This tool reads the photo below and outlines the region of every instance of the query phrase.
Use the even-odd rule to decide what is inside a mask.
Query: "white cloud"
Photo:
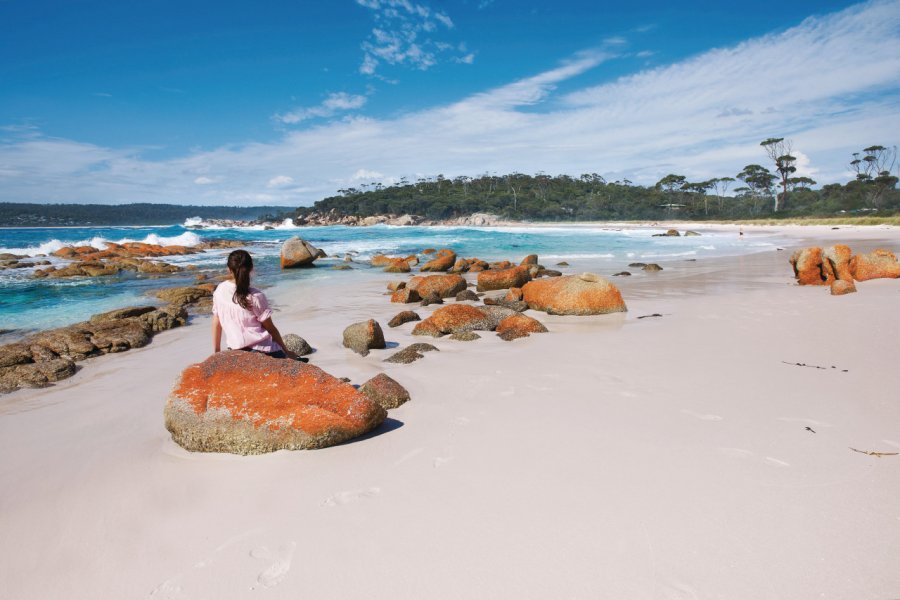
[[[343,112],[360,108],[366,104],[368,98],[363,95],[354,95],[343,92],[329,94],[323,102],[316,106],[296,109],[287,113],[275,115],[275,119],[286,124],[296,124],[308,119],[317,118],[325,118],[333,116],[339,112]]]
[[[830,15],[808,19],[796,27],[727,48],[713,50],[676,64],[640,71],[601,85],[578,86],[579,78],[613,58],[599,51],[581,54],[555,68],[448,104],[383,119],[355,117],[289,131],[275,142],[228,146],[164,161],[143,160],[135,149],[118,150],[26,132],[9,131],[0,142],[0,196],[37,201],[160,201],[217,204],[308,204],[356,182],[389,181],[419,173],[449,177],[494,172],[597,173],[649,185],[668,172],[682,173],[692,180],[736,174],[748,163],[766,163],[759,141],[771,136],[792,138],[800,171],[823,183],[848,179],[846,165],[851,153],[872,144],[894,145],[900,126],[897,85],[900,68],[900,12],[897,0],[870,2]],[[211,173],[228,173],[228,179],[199,190],[191,181]],[[288,172],[305,186],[268,187],[266,183]],[[878,39],[878,50],[860,59],[859,48],[868,48]],[[565,94],[556,90],[565,81]]]
[[[372,11],[375,23],[368,39],[362,43],[363,57],[359,72],[366,75],[377,76],[377,70],[382,64],[406,66],[419,70],[427,70],[438,63],[439,55],[447,54],[456,62],[467,62],[455,54],[454,46],[437,38],[441,31],[453,29],[455,24],[446,13],[432,10],[428,5],[407,0],[356,0],[359,5]]]
[[[272,178],[267,182],[267,187],[272,188],[284,187],[294,183],[294,179],[289,176],[280,175]]]
[[[363,169],[358,169],[350,179],[354,181],[367,180],[376,180],[384,178],[384,176],[382,173],[375,171]]]
[[[209,185],[215,183],[214,179],[204,176],[199,176],[194,179],[194,183],[198,185]]]

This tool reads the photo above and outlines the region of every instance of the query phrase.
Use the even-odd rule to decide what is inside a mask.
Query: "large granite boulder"
[[[291,360],[275,359],[259,353],[230,351],[217,353],[201,363],[192,365],[183,371],[168,399],[164,411],[165,424],[175,442],[189,451],[208,452],[225,452],[244,455],[265,453],[283,449],[308,449],[332,446],[369,432],[385,420],[386,410],[359,391],[315,366]]]
[[[809,247],[800,249],[794,252],[789,260],[794,272],[794,275],[799,285],[825,285],[830,284],[833,279],[833,274],[826,270],[823,264],[822,248],[818,247]]]
[[[555,278],[534,280],[524,285],[522,289],[524,301],[533,309],[557,315],[593,315],[628,311],[618,289],[600,276],[590,273],[584,273],[576,276],[564,276]]]
[[[454,274],[438,274],[440,275],[417,276],[412,277],[407,283],[407,288],[417,292],[422,299],[432,294],[436,294],[442,298],[450,298],[467,289],[466,281],[462,276]]]
[[[316,259],[324,256],[324,252],[318,249],[308,242],[297,236],[294,236],[285,241],[282,247],[280,257],[281,269],[311,266]]]
[[[386,410],[395,409],[410,400],[410,394],[405,388],[392,378],[382,373],[364,383],[358,390],[377,403]]]
[[[412,331],[412,335],[428,335],[434,337],[439,337],[443,335],[462,331],[483,330],[493,330],[497,325],[493,318],[481,308],[465,304],[452,304],[438,309],[430,316],[416,325]]]
[[[456,261],[457,257],[454,251],[445,248],[437,251],[435,258],[427,262],[420,267],[420,271],[427,272],[447,271],[453,267]]]
[[[532,279],[529,269],[529,265],[523,265],[501,270],[490,270],[479,272],[477,278],[477,291],[487,291],[507,289],[515,287],[521,287],[526,283]]]
[[[370,349],[384,349],[386,346],[382,330],[377,321],[370,319],[370,320],[353,324],[347,327],[343,333],[343,345],[363,356],[367,356]]]
[[[900,278],[900,266],[895,255],[891,252],[885,249],[877,249],[869,254],[861,254],[853,256],[849,264],[849,269],[854,279],[858,281],[864,281],[877,278]]]
[[[385,272],[392,273],[401,273],[410,272],[411,268],[409,262],[404,258],[396,258],[391,260],[384,269]]]

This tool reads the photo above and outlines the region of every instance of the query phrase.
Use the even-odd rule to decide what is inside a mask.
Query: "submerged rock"
[[[258,454],[284,449],[290,450],[320,448],[338,444],[370,431],[382,423],[387,415],[384,408],[350,385],[339,380],[315,366],[290,360],[276,359],[257,353],[230,351],[215,354],[202,363],[190,366],[182,373],[167,401],[164,411],[165,424],[175,442],[189,451]]]

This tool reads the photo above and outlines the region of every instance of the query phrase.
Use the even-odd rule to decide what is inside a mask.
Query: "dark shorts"
[[[270,352],[264,352],[250,348],[242,348],[241,351],[260,353],[265,354],[270,357],[278,359],[284,359],[288,357],[283,350],[281,350]]]

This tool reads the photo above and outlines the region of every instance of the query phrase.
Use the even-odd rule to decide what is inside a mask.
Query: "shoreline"
[[[316,348],[310,362],[356,384],[384,371],[411,391],[412,400],[389,413],[389,423],[363,439],[326,449],[245,456],[188,453],[173,443],[162,422],[162,406],[181,369],[209,355],[208,319],[162,333],[147,347],[91,360],[90,367],[49,389],[16,391],[0,400],[0,528],[0,595],[15,597],[119,598],[245,597],[251,589],[282,599],[305,595],[357,598],[363,587],[370,598],[547,597],[724,597],[742,600],[793,597],[888,597],[900,586],[891,558],[899,552],[897,456],[873,457],[848,450],[898,451],[900,407],[884,395],[900,385],[894,337],[873,331],[897,331],[896,280],[863,281],[855,295],[830,297],[827,287],[797,287],[787,260],[795,246],[849,242],[855,253],[885,244],[882,236],[833,231],[800,236],[785,251],[672,263],[662,273],[616,279],[630,312],[593,317],[555,317],[531,311],[551,332],[507,343],[488,333],[474,343],[425,338],[441,349],[408,366],[381,362],[398,348],[375,350],[365,359],[340,346],[342,327],[370,317],[382,322],[403,308],[384,296],[386,282],[407,277],[385,273],[326,289],[283,281],[268,289],[281,333],[297,332]],[[385,338],[400,348],[417,341],[407,325],[385,331]],[[424,317],[436,307],[412,307]]]

